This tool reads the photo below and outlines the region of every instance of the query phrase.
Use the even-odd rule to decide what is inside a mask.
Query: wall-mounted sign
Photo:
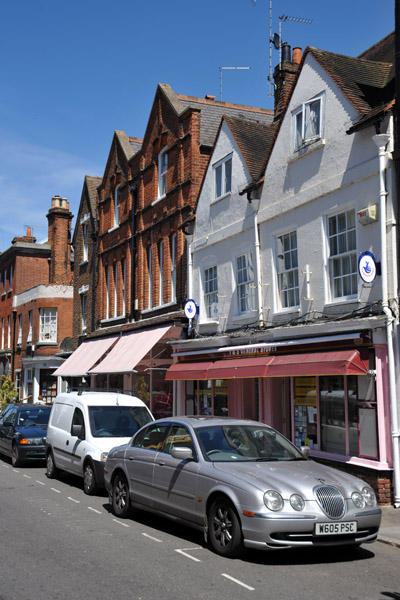
[[[371,283],[375,280],[377,273],[377,267],[374,255],[371,252],[367,251],[360,254],[358,261],[358,268],[359,274],[362,280],[366,283]]]
[[[189,319],[193,319],[198,312],[198,308],[194,300],[190,299],[188,299],[185,303],[184,308],[184,312],[185,316]]]

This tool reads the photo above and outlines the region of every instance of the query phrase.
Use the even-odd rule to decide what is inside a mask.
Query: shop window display
[[[186,399],[185,414],[190,415],[203,415],[228,416],[228,407],[227,384],[226,380],[208,380],[204,381],[186,381]]]

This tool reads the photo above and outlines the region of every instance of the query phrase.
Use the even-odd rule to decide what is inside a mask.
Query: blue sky
[[[223,101],[272,108],[272,99],[268,96],[270,0],[90,0],[20,0],[16,2],[2,2],[0,44],[0,252],[9,247],[14,236],[24,235],[29,225],[39,242],[47,237],[47,213],[53,195],[67,196],[75,216],[79,205],[85,174],[102,176],[115,129],[122,130],[134,138],[143,136],[158,82],[169,84],[175,92],[200,97],[211,94],[220,99],[220,67],[245,66],[251,69],[222,71]],[[282,39],[293,47],[310,45],[325,50],[355,56],[394,30],[394,0],[272,0],[273,33],[278,33],[280,15],[313,20],[311,24],[282,20]],[[279,61],[278,53],[274,49],[272,57],[273,67]]]

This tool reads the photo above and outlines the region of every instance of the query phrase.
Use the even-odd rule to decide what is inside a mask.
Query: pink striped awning
[[[109,337],[89,340],[82,343],[61,366],[57,368],[53,374],[54,376],[73,377],[81,377],[87,374],[88,371],[95,366],[98,361],[99,361],[118,339],[118,335],[110,336]]]
[[[89,371],[91,374],[110,373],[124,373],[133,372],[136,366],[146,355],[152,348],[171,328],[169,325],[162,327],[144,330],[140,330],[123,334],[119,339],[116,345],[100,363]]]

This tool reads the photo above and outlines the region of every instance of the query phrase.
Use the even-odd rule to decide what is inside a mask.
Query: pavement
[[[381,506],[382,512],[382,520],[378,535],[378,541],[396,547],[400,549],[400,508],[395,508],[392,506]]]

